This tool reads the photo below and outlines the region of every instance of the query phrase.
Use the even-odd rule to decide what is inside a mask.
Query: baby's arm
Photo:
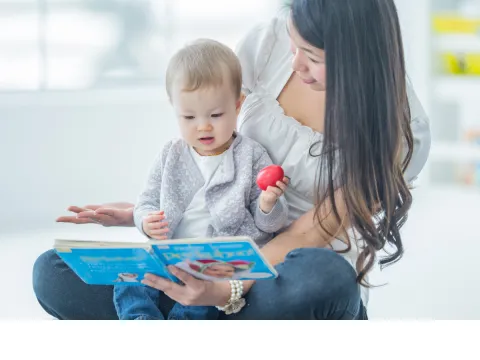
[[[266,213],[261,209],[260,204],[262,193],[268,194],[260,190],[256,182],[256,179],[259,172],[267,166],[272,165],[272,161],[265,149],[262,154],[254,164],[252,174],[252,184],[250,198],[250,210],[254,217],[256,226],[261,230],[267,233],[273,233],[279,231],[287,224],[288,218],[288,205],[283,195],[279,197],[276,202],[268,213]]]
[[[149,173],[145,187],[141,194],[139,195],[137,203],[134,209],[134,222],[139,231],[145,235],[150,236],[152,234],[147,234],[144,228],[144,219],[153,212],[160,212],[160,196],[163,168],[166,156],[171,145],[170,141],[156,157]]]

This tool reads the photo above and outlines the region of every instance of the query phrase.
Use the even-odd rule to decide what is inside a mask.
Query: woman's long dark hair
[[[342,224],[334,194],[337,187],[341,187],[351,229],[362,238],[357,244],[361,252],[356,265],[358,274],[357,281],[367,286],[365,276],[374,264],[376,252],[389,245],[394,249],[388,256],[379,260],[382,267],[400,260],[404,250],[399,230],[405,222],[412,202],[412,197],[403,174],[411,159],[413,148],[413,139],[410,123],[411,119],[406,90],[406,75],[402,40],[397,12],[393,0],[293,0],[291,7],[292,22],[304,40],[316,47],[325,50],[326,62],[326,103],[324,136],[317,179],[316,217],[323,229],[332,236],[336,236],[322,224],[322,207],[327,199],[331,200],[333,212],[338,222]],[[328,179],[327,186],[321,184],[321,178]],[[349,252],[352,240],[347,239]]]

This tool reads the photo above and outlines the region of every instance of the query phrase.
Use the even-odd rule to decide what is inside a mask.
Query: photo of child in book
[[[288,225],[288,208],[283,194],[287,189],[288,177],[263,191],[258,188],[256,181],[258,173],[266,167],[272,165],[272,161],[264,147],[236,132],[237,117],[242,103],[242,73],[239,59],[230,48],[213,40],[202,39],[194,42],[178,51],[169,62],[166,77],[166,90],[175,113],[182,138],[169,141],[155,159],[144,190],[139,197],[134,212],[135,225],[146,236],[155,240],[232,236],[247,236],[253,239],[260,247],[272,239],[274,234]],[[220,315],[216,307],[174,305],[169,314],[162,314],[159,308],[160,294],[158,290],[145,286],[135,287],[116,284],[114,290],[114,301],[119,319],[216,319]],[[225,273],[229,272],[224,265],[216,264]]]
[[[113,281],[116,282],[136,283],[139,283],[138,278],[138,274],[130,273],[119,273],[117,279]]]
[[[255,264],[254,262],[242,260],[236,260],[224,261],[212,259],[199,259],[195,260],[187,260],[175,264],[177,267],[198,278],[211,281],[228,280],[232,280],[245,278],[258,279],[271,277],[271,273],[254,272],[250,272]]]
[[[192,274],[196,274],[195,273],[203,275],[209,278],[222,279],[234,279],[235,274],[239,272],[244,272],[249,270],[254,264],[251,262],[242,261],[238,261],[224,262],[211,259],[188,261],[187,264],[190,271],[186,270],[188,272]],[[178,265],[177,263],[177,267],[184,268]]]

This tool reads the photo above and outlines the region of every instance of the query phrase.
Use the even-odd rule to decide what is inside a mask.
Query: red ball
[[[277,182],[283,180],[284,176],[284,171],[281,166],[275,165],[270,165],[259,172],[256,180],[258,185],[260,189],[264,191],[270,186],[275,187]]]

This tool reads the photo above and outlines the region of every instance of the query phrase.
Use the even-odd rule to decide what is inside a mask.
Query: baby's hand
[[[269,186],[266,190],[261,192],[259,205],[261,210],[265,213],[270,213],[275,205],[279,197],[283,195],[287,188],[289,181],[288,177],[284,177],[282,181],[278,181],[275,187]]]
[[[165,217],[164,215],[164,211],[155,211],[157,212],[152,212],[147,216],[143,219],[142,227],[145,233],[150,237],[157,240],[166,240],[168,236],[164,236],[169,232],[168,226],[168,222],[164,221]]]

